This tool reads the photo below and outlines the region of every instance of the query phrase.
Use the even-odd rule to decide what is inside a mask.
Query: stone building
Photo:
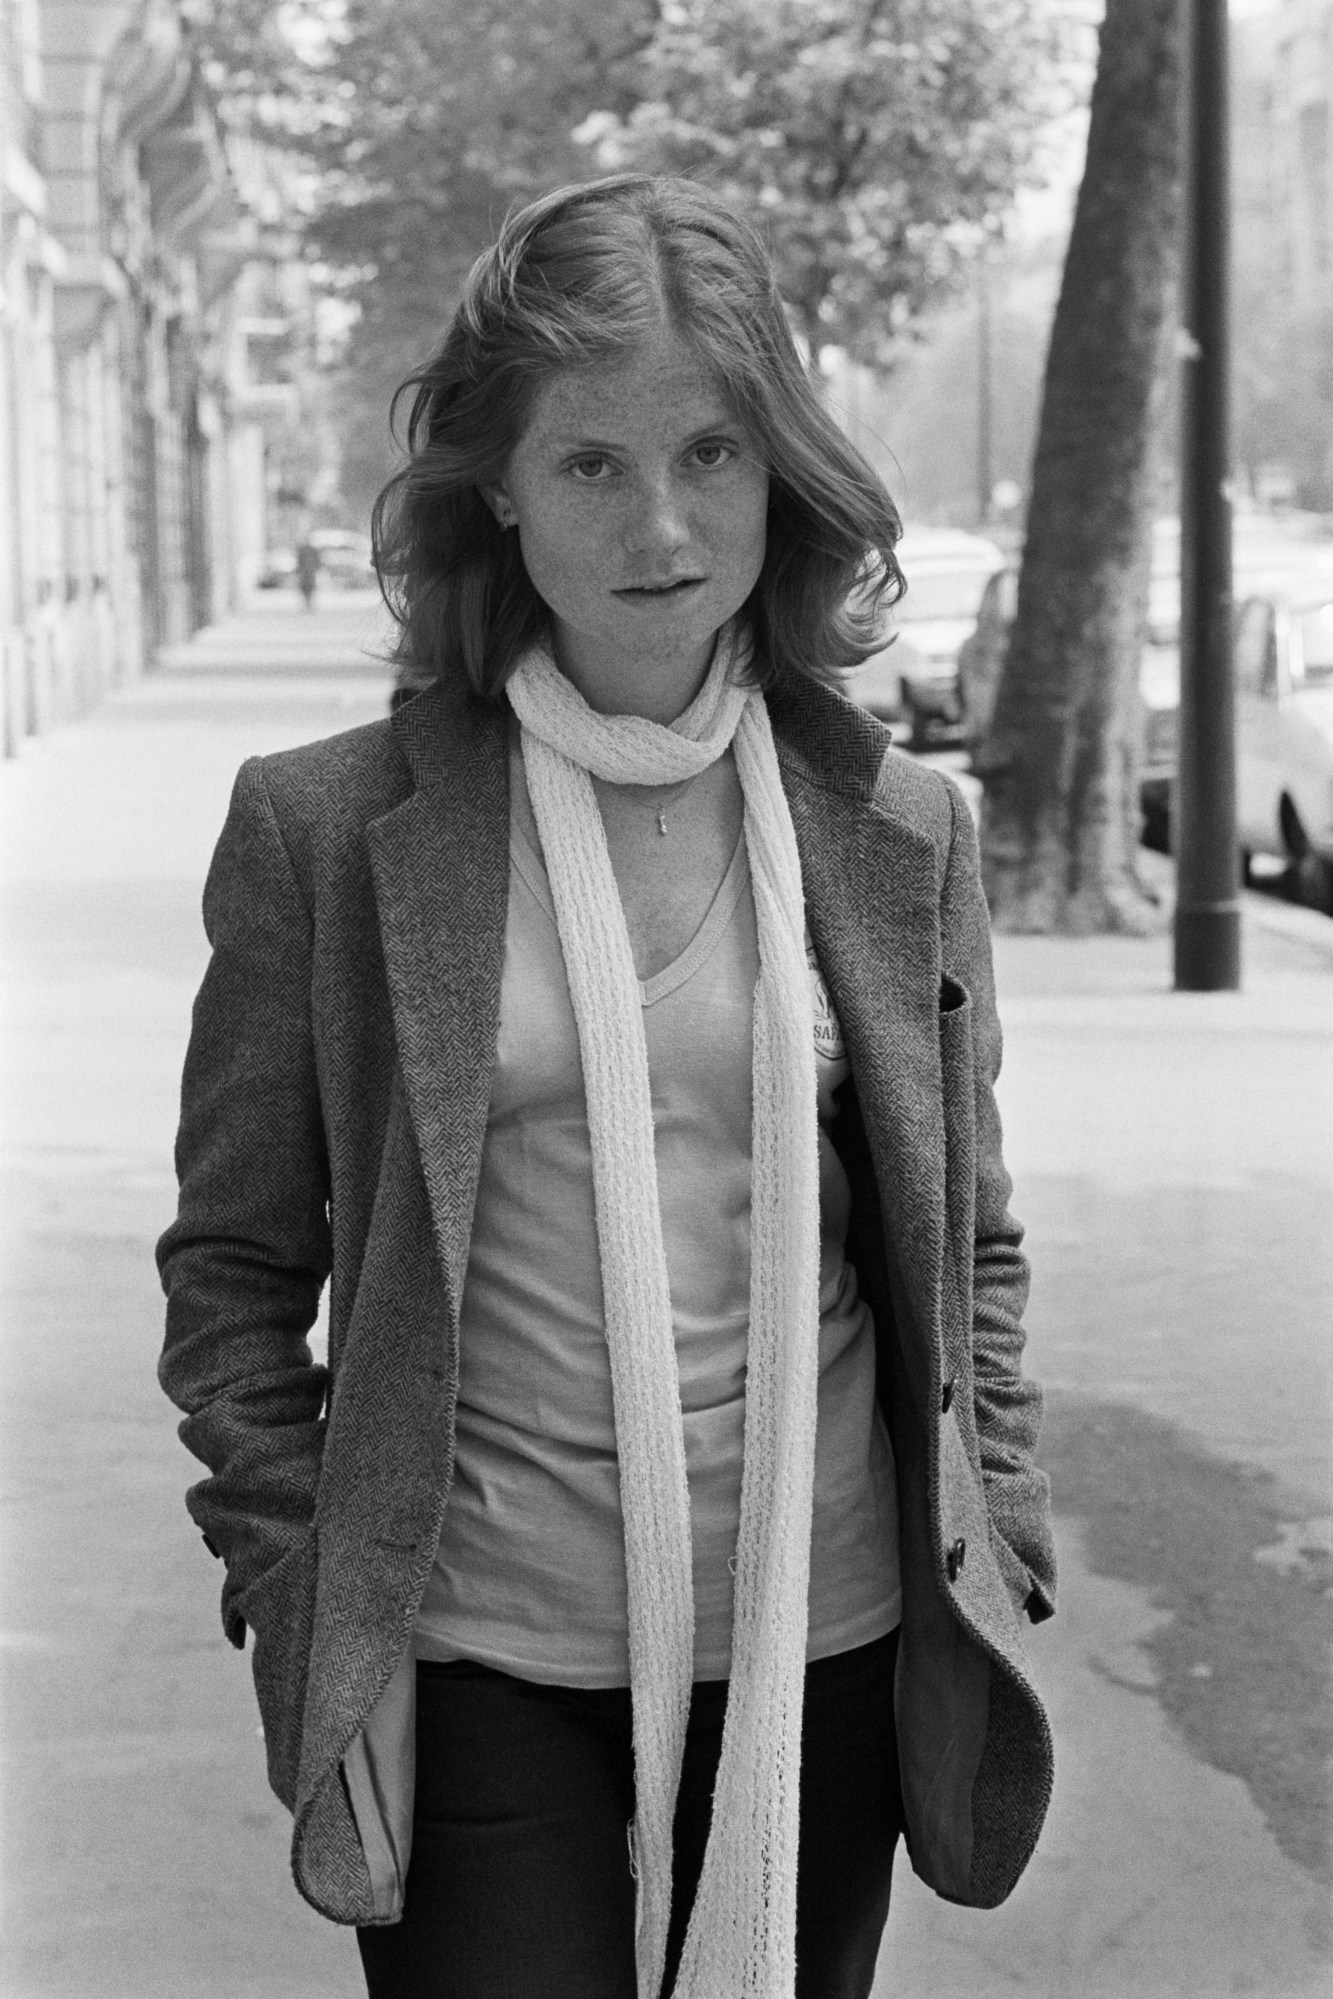
[[[1333,0],[1281,0],[1235,25],[1234,110],[1236,434],[1240,477],[1261,499],[1333,512]]]
[[[177,641],[230,606],[263,559],[265,429],[294,392],[252,380],[250,326],[270,268],[286,248],[263,213],[262,174],[235,157],[205,90],[174,0],[0,0],[2,204],[0,219],[0,612],[6,749],[140,671],[160,645]]]
[[[1286,0],[1278,15],[1279,30],[1274,93],[1275,134],[1280,176],[1290,193],[1283,236],[1291,300],[1297,313],[1321,313],[1333,308],[1333,0]]]

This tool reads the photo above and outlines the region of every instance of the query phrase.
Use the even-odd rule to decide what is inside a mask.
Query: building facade
[[[1333,513],[1333,0],[1277,0],[1277,4],[1236,24],[1233,81],[1234,298],[1237,456],[1241,480],[1259,500]]]
[[[1326,313],[1333,308],[1333,0],[1285,0],[1279,11],[1273,99],[1275,137],[1279,179],[1289,192],[1283,236],[1287,280],[1293,307],[1301,315]]]
[[[230,607],[261,566],[264,543],[266,430],[290,416],[291,391],[253,382],[250,329],[273,267],[290,249],[264,215],[263,189],[236,159],[203,83],[174,0],[0,0],[3,205],[0,222],[0,644],[3,648],[5,751],[142,671],[160,646],[178,641]]]

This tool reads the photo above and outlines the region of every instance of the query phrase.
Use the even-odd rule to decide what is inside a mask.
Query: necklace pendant
[[[667,831],[664,808],[659,807],[657,814],[657,830],[660,836],[665,836]]]

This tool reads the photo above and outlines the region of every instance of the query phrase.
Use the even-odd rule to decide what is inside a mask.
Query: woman
[[[897,577],[893,503],[824,411],[793,346],[760,239],[696,185],[626,176],[556,193],[512,218],[473,271],[444,343],[416,380],[407,462],[377,508],[377,547],[414,696],[388,722],[244,766],[205,892],[213,959],[198,1003],[183,1089],[180,1216],[159,1247],[170,1312],[161,1376],[211,1477],[190,1492],[191,1512],[225,1565],[223,1627],[237,1646],[250,1626],[272,1786],[295,1813],[293,1872],[306,1898],[357,1932],[376,1999],[868,1993],[901,1829],[918,1872],[951,1900],[990,1906],[1008,1894],[1032,1851],[1051,1789],[1050,1731],[1021,1659],[1020,1615],[1049,1615],[1054,1584],[1045,1480],[1031,1465],[1040,1402],[1019,1372],[1026,1281],[992,1093],[1000,1045],[973,828],[955,789],[904,758],[831,684],[872,649]],[[328,1372],[305,1340],[331,1277]]]

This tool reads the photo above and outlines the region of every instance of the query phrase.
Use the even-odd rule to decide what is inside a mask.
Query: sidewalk
[[[1205,1999],[1240,1992],[1276,1999],[1333,1992],[1328,1792],[1330,1543],[1333,921],[1246,897],[1246,990],[1238,996],[1170,994],[1168,941],[1000,939],[996,953],[1008,1048],[1001,1092],[1010,1164],[1034,1266],[1030,1365],[1052,1390],[1043,1457],[1056,1479],[1062,1614],[1031,1634],[1034,1669],[1051,1697],[1060,1760],[1056,1801],[1040,1851],[1010,1904],[988,1915],[949,1908],[899,1869],[876,1999]],[[14,1999],[353,1999],[362,1990],[353,1942],[307,1910],[289,1884],[286,1816],[266,1789],[248,1675],[217,1629],[216,1578],[180,1503],[193,1471],[153,1377],[162,1316],[150,1246],[172,1210],[171,1140],[190,1003],[205,961],[198,891],[240,759],[382,714],[389,684],[374,606],[330,603],[311,618],[269,606],[175,654],[165,671],[28,750],[0,776],[0,879],[6,942],[4,1480],[6,1997]]]

